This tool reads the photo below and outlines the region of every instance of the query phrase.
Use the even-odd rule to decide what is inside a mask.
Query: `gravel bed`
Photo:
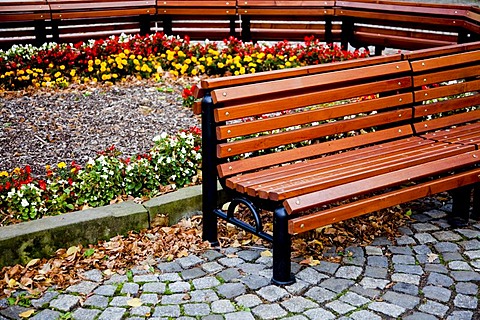
[[[181,92],[182,88],[180,84],[165,85],[156,83],[137,82],[127,85],[117,85],[109,87],[98,87],[83,89],[67,89],[54,92],[39,91],[21,96],[5,94],[0,99],[0,171],[11,171],[14,167],[32,166],[32,174],[43,175],[45,164],[54,165],[62,161],[68,162],[75,161],[82,165],[98,152],[114,144],[125,156],[147,152],[153,145],[152,138],[161,132],[174,133],[194,125],[199,126],[199,121],[191,110],[182,106]]]

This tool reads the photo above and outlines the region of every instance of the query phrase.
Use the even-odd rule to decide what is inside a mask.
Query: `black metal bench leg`
[[[214,103],[209,93],[206,93],[202,101],[202,139],[203,143],[202,150],[202,174],[203,178],[202,185],[202,201],[203,223],[203,240],[210,242],[212,246],[218,245],[217,230],[217,217],[214,211],[217,205],[217,194],[216,149],[216,135],[214,117]]]
[[[295,278],[291,272],[291,236],[288,232],[288,216],[284,208],[276,209],[274,213],[273,232],[273,274],[272,283],[276,285],[289,285],[295,282]]]
[[[452,208],[452,212],[448,219],[449,223],[454,227],[459,227],[464,226],[468,223],[469,219],[469,215],[471,200],[471,194],[472,186],[468,185],[449,191],[452,197],[453,203]]]
[[[471,215],[471,219],[476,220],[480,220],[480,183],[478,183],[474,185],[473,190],[473,207]]]

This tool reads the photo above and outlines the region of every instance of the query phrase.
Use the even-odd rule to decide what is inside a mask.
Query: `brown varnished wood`
[[[198,8],[157,8],[157,15],[173,15],[198,16],[199,12]],[[236,12],[234,8],[230,9],[231,8],[208,8],[208,10],[202,10],[202,16],[235,16]]]
[[[442,113],[456,110],[468,107],[480,105],[480,94],[475,94],[475,95],[463,97],[464,98],[450,99],[418,106],[414,107],[414,118],[424,117],[424,116]],[[445,118],[449,116],[444,115]],[[426,121],[427,123],[430,121]]]
[[[416,102],[420,102],[437,98],[469,92],[478,91],[480,90],[480,80],[474,80],[476,81],[471,81],[448,85],[449,86],[444,86],[422,90],[415,91],[414,94]]]
[[[190,7],[199,8],[206,8],[210,9],[212,7],[220,7],[231,8],[235,9],[236,5],[236,1],[231,1],[227,0],[223,1],[190,1],[192,0],[186,1],[171,1],[157,0],[156,3],[159,8],[181,7],[186,8]]]
[[[223,158],[248,152],[252,152],[260,150],[273,148],[279,146],[327,136],[338,133],[344,133],[354,130],[358,130],[375,126],[407,120],[412,117],[412,109],[402,109],[391,111],[378,114],[355,118],[353,119],[330,123],[314,127],[310,127],[269,135],[269,140],[264,137],[260,137],[219,144],[217,148],[217,157]]]
[[[423,183],[361,200],[346,204],[341,206],[289,220],[289,234],[296,234],[304,232],[361,215],[373,212],[407,202],[457,188],[466,185],[476,183],[480,181],[480,169],[475,169],[470,171]],[[286,203],[287,211],[291,212],[293,211]]]
[[[390,47],[409,49],[413,50],[418,49],[435,47],[439,47],[449,45],[455,42],[443,40],[434,40],[425,38],[423,39],[409,37],[397,36],[379,33],[372,33],[360,32],[354,31],[354,35],[355,39],[361,43],[367,43],[371,45],[378,45]]]
[[[213,90],[211,93],[214,103],[224,103],[228,101],[249,97],[250,98],[267,94],[272,96],[287,91],[300,89],[305,90],[311,88],[320,87],[327,84],[331,85],[344,82],[353,81],[362,81],[368,79],[376,78],[380,76],[391,76],[407,72],[411,69],[407,61],[400,61],[402,62],[390,63],[374,66],[360,67],[354,73],[350,70],[344,70],[320,74],[306,76],[298,78],[277,80],[273,83],[267,82],[252,84],[236,87],[231,87]]]
[[[419,134],[434,130],[440,129],[456,125],[463,123],[473,122],[477,121],[480,115],[480,109],[477,110],[466,113],[466,112],[444,117],[439,118],[414,124],[414,129],[417,134]]]
[[[361,160],[374,155],[379,156],[399,151],[408,150],[419,147],[426,144],[430,145],[432,142],[416,137],[398,140],[387,143],[356,149],[311,160],[279,167],[271,168],[257,172],[249,173],[229,178],[227,185],[231,188],[235,188],[240,192],[245,193],[247,188],[263,184],[269,181],[275,181],[293,173],[299,172],[305,170],[311,170],[320,167],[324,168],[324,166],[335,165],[345,162]]]
[[[473,63],[477,63],[480,59],[480,50],[468,52],[439,57],[419,61],[415,61],[411,63],[413,72],[421,72],[426,70],[430,70],[447,67],[451,69],[455,66],[463,64]]]
[[[468,6],[457,8],[459,7],[441,7],[429,5],[427,6],[420,6],[416,3],[413,5],[406,3],[398,3],[394,4],[388,3],[381,3],[383,4],[365,2],[365,1],[360,2],[344,1],[336,1],[336,5],[342,8],[352,8],[364,10],[370,12],[374,11],[389,12],[403,12],[409,14],[415,13],[418,14],[439,15],[454,16],[462,16],[467,14]]]
[[[480,136],[480,122],[474,122],[466,125],[448,129],[428,133],[421,135],[426,139],[437,141],[447,142],[451,143],[468,144],[478,144],[478,140]]]
[[[462,154],[418,165],[375,176],[322,190],[289,199],[284,201],[284,206],[289,214],[314,208],[326,204],[346,199],[354,196],[376,191],[415,180],[473,165],[480,162],[480,151],[472,151]],[[461,146],[461,148],[473,148],[473,146]]]
[[[259,156],[252,158],[243,159],[222,164],[217,166],[219,177],[224,177],[254,170],[266,167],[313,157],[321,155],[366,145],[410,136],[413,133],[411,125],[402,126],[386,129],[370,133],[324,142],[285,151],[277,153],[273,153]]]
[[[276,112],[291,109],[294,107],[298,108],[341,100],[359,97],[367,95],[381,93],[405,88],[411,85],[411,77],[404,77],[375,83],[375,82],[333,89],[297,94],[294,105],[292,105],[292,99],[288,96],[280,98],[273,97],[265,101],[242,102],[235,104],[228,104],[224,107],[215,109],[214,115],[217,122],[221,122],[253,116]],[[386,105],[396,106],[399,103],[409,103],[412,99],[411,93],[404,93],[396,95],[356,104],[359,109],[374,107],[382,108]],[[335,112],[332,107],[332,112]]]
[[[354,32],[357,34],[370,34],[371,36],[378,35],[378,37],[385,36],[392,36],[406,39],[410,39],[416,43],[417,43],[417,40],[438,41],[438,43],[456,43],[457,39],[457,36],[446,34],[442,34],[426,32],[422,30],[416,31],[407,31],[395,29],[387,29],[379,27],[369,26],[364,26],[360,25],[354,27]]]
[[[267,0],[249,0],[245,1],[239,0],[237,3],[239,7],[301,7],[305,6],[312,7],[330,7],[335,5],[335,1],[330,0],[326,1],[311,0],[305,1],[306,0],[300,1],[291,0],[285,1],[286,0],[281,1]]]
[[[106,10],[87,11],[89,13],[81,12],[64,12],[58,13],[56,12],[52,13],[52,19],[65,19],[88,18],[106,17],[138,15],[149,14],[153,14],[155,13],[153,9],[139,8],[134,8],[130,9]]]
[[[413,52],[405,53],[404,56],[405,59],[413,61],[415,60],[428,58],[457,53],[472,50],[480,49],[480,41],[470,43],[462,44],[457,44],[444,47],[440,48],[434,48],[419,50]]]
[[[400,61],[402,57],[399,53],[398,55],[363,58],[332,63],[309,66],[298,68],[284,69],[258,73],[209,79],[205,79],[201,81],[200,85],[202,89],[213,89],[230,86],[249,84],[271,80],[276,80],[308,75],[328,72],[378,64]]]
[[[287,128],[298,125],[308,124],[314,122],[319,122],[331,119],[336,119],[341,117],[376,111],[381,111],[381,108],[386,107],[391,108],[403,106],[412,103],[413,100],[409,92],[404,94],[382,98],[332,106],[319,107],[318,109],[307,111],[294,112],[290,114],[272,116],[268,118],[226,125],[217,127],[217,138],[220,140],[242,136],[268,131],[276,129]],[[291,99],[295,99],[299,102],[303,100],[292,95]],[[255,114],[259,111],[255,109]],[[303,106],[301,102],[299,107]]]
[[[281,8],[277,7],[277,8],[262,9],[254,8],[238,8],[238,14],[242,15],[255,16],[275,16],[280,15],[285,16],[290,14],[290,16],[306,16],[310,17],[315,16],[319,17],[328,15],[330,16],[334,15],[334,9],[329,9],[319,8],[321,9],[313,8],[298,9],[294,8]]]
[[[288,181],[277,185],[270,189],[266,187],[258,191],[259,196],[266,199],[267,198],[275,201],[282,200],[317,191],[332,187],[339,186],[363,179],[378,176],[383,174],[408,168],[419,165],[436,161],[436,160],[460,154],[475,148],[453,145],[448,146],[438,145],[424,150],[420,149],[417,154],[396,155],[392,156],[391,158],[387,157],[382,161],[382,157],[374,159],[370,162],[366,161],[363,168],[362,163],[358,163],[350,166],[346,165],[345,169],[339,168],[325,174],[311,175],[302,179]]]
[[[421,75],[417,75],[413,77],[414,87],[420,87],[424,85],[434,84],[446,81],[461,79],[470,77],[474,77],[478,76],[480,70],[480,66],[470,66],[466,67],[456,69],[438,72]]]

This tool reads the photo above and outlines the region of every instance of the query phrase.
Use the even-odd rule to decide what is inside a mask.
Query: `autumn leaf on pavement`
[[[427,255],[427,260],[429,263],[433,263],[435,260],[439,258],[440,257],[436,254],[432,253],[428,254]]]
[[[273,255],[271,251],[270,250],[266,250],[262,252],[261,251],[261,256],[264,257],[272,257]]]
[[[25,318],[29,318],[35,311],[35,309],[32,309],[25,311],[19,314],[20,317]]]
[[[138,307],[142,306],[143,303],[142,302],[139,298],[133,298],[129,300],[128,299],[127,303],[129,306],[134,307]]]

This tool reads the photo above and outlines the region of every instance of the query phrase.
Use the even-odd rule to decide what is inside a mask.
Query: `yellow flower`
[[[291,62],[295,61],[297,58],[297,56],[295,55],[289,58],[290,63]]]
[[[221,62],[220,62],[217,64],[218,68],[223,68],[225,65]]]
[[[191,59],[187,59],[183,62],[185,62],[185,64],[189,64],[193,61]]]
[[[130,50],[128,49],[124,49],[124,53],[125,55],[129,55],[130,54]]]
[[[93,60],[89,60],[88,63],[89,66],[93,65],[94,61]]]
[[[133,54],[129,56],[130,61],[131,60],[134,60],[135,58],[135,54],[134,56]]]
[[[9,176],[8,172],[4,171],[1,171],[0,173],[0,177],[8,177]]]
[[[76,73],[76,70],[74,69],[73,68],[70,72],[70,76],[74,77]]]
[[[63,70],[65,69],[65,66],[64,65],[60,65],[60,69]]]
[[[286,67],[290,67],[291,65],[291,64],[288,60],[285,64]]]
[[[54,76],[55,78],[59,78],[61,75],[61,74],[59,71],[55,73]]]
[[[191,74],[195,76],[196,75],[198,74],[198,71],[195,69],[194,68],[191,72]]]
[[[65,162],[61,162],[57,164],[57,167],[60,169],[62,169],[66,167],[67,166]]]
[[[17,167],[13,170],[13,174],[17,174],[17,175],[21,173],[21,169],[18,167]]]
[[[246,62],[251,62],[252,61],[252,57],[250,56],[245,56],[243,60]]]
[[[53,68],[54,67],[53,63],[51,63],[47,66],[50,68]]]
[[[251,68],[250,70],[250,74],[251,72],[252,74],[256,72],[257,71],[253,68]]]
[[[126,55],[122,52],[117,56],[120,57],[122,59],[126,58]]]
[[[93,71],[93,67],[89,66],[88,69],[89,72],[92,72]]]
[[[140,55],[137,55],[137,59],[141,60],[142,59],[144,58]]]

